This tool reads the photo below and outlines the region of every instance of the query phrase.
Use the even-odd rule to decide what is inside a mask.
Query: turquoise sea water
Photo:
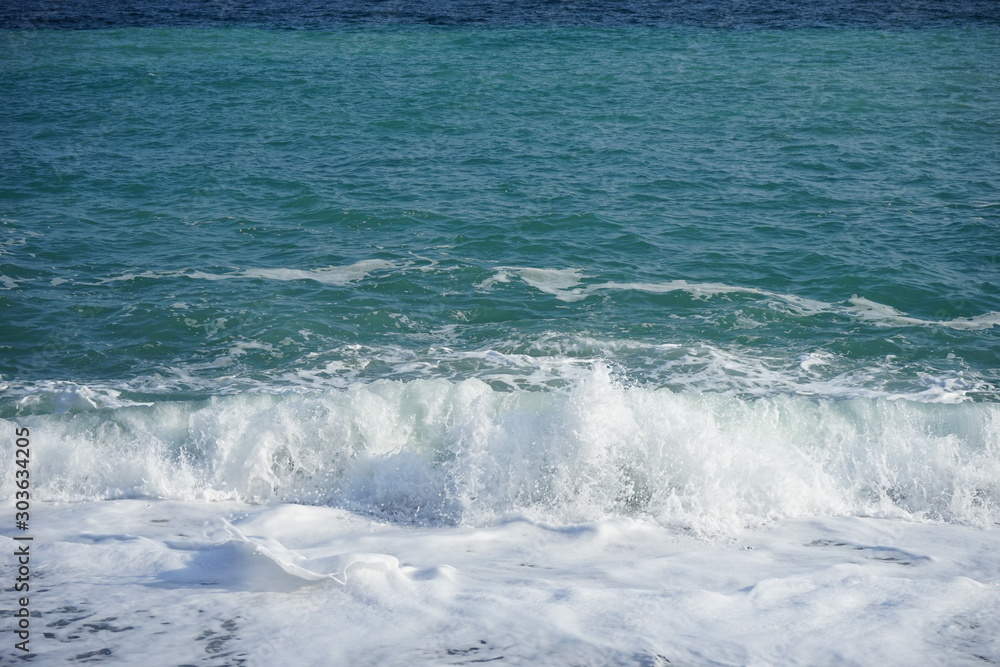
[[[3,289],[2,376],[13,395],[44,380],[96,383],[142,392],[212,390],[232,382],[283,386],[336,365],[318,381],[422,374],[458,378],[498,372],[505,364],[453,354],[491,351],[539,358],[606,359],[631,380],[670,387],[692,376],[705,349],[718,350],[781,371],[798,366],[802,355],[827,354],[821,377],[855,376],[858,387],[912,391],[949,377],[991,401],[997,376],[1000,258],[1000,134],[1000,39],[997,32],[952,30],[894,33],[852,30],[736,32],[572,29],[397,29],[303,33],[255,30],[127,30],[11,34],[2,66],[8,119],[2,136]],[[681,287],[679,281],[717,286],[706,291]]]
[[[329,30],[293,31],[224,27],[5,32],[0,74],[5,110],[0,139],[0,416],[52,429],[52,457],[85,444],[115,462],[155,448],[157,462],[128,473],[107,469],[52,473],[42,485],[52,496],[189,495],[211,489],[250,498],[279,497],[419,511],[412,475],[376,492],[343,481],[353,456],[415,455],[428,493],[475,505],[471,472],[458,470],[456,424],[484,413],[505,436],[483,447],[533,446],[539,465],[587,470],[587,431],[560,404],[598,412],[620,398],[636,416],[643,453],[623,455],[646,482],[614,470],[602,507],[648,508],[661,487],[683,498],[683,464],[719,443],[757,453],[771,446],[842,447],[842,458],[817,458],[850,492],[802,511],[841,512],[874,500],[961,519],[956,492],[991,517],[995,510],[1000,359],[1000,31],[978,27],[888,31],[858,28],[723,30],[689,27],[341,27]],[[251,422],[290,404],[293,415],[270,421],[274,442],[251,439],[222,456],[229,420],[204,427],[205,411],[230,409],[232,424]],[[955,471],[944,464],[913,483],[927,450],[887,462],[879,453],[902,431],[933,448],[956,441]],[[545,484],[503,481],[491,507],[569,503],[551,473]],[[656,419],[675,408],[683,421],[705,414],[727,425],[718,432],[678,435]],[[648,458],[649,442],[695,443],[671,463]],[[148,485],[157,466],[194,475],[183,487]],[[784,500],[767,500],[758,516],[800,511]],[[383,420],[390,436],[357,424]],[[580,399],[596,381],[608,394]],[[245,472],[258,455],[267,474]],[[530,423],[502,416],[535,414]]]

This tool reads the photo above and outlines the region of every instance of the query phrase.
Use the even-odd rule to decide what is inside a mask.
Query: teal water
[[[631,382],[749,391],[818,391],[816,380],[877,392],[919,393],[943,382],[993,401],[997,379],[1000,258],[1000,74],[1000,33],[989,29],[886,32],[855,30],[718,31],[689,29],[384,29],[321,32],[149,29],[72,32],[8,32],[1,66],[7,113],[0,139],[2,220],[0,374],[14,400],[46,381],[108,386],[138,394],[211,393],[239,388],[332,385],[385,377],[485,377],[495,385],[531,383],[546,360],[585,364],[605,359]],[[710,367],[719,354],[742,368]],[[678,281],[716,286],[685,289]]]
[[[431,665],[464,663],[638,665],[832,664],[883,665],[1000,663],[997,569],[1000,486],[1000,8],[994,0],[552,1],[182,0],[0,1],[0,472],[8,561],[34,642],[8,645],[9,663]]]
[[[540,506],[562,518],[638,514],[711,530],[792,514],[893,513],[995,523],[1000,505],[997,399],[1000,379],[1000,32],[988,29],[876,30],[717,30],[693,28],[438,28],[401,26],[304,32],[236,28],[5,32],[0,72],[6,111],[0,137],[0,417],[31,425],[36,438],[35,494],[52,500],[144,496],[317,502],[405,519],[487,521],[519,508]]]

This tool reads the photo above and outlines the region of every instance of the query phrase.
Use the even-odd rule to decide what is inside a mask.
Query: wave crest
[[[293,502],[330,505],[402,522],[484,525],[515,513],[568,522],[632,515],[704,533],[725,533],[790,515],[874,515],[987,524],[1000,522],[1000,406],[992,403],[930,404],[881,399],[815,400],[791,396],[743,398],[729,394],[677,392],[620,385],[606,367],[598,365],[589,376],[561,390],[498,392],[480,380],[381,381],[312,395],[240,395],[200,401],[168,401],[74,414],[31,416],[18,421],[32,428],[34,489],[37,497],[50,500],[87,500],[145,496],[187,500],[232,498],[262,503]],[[12,480],[4,481],[4,496],[13,497]]]

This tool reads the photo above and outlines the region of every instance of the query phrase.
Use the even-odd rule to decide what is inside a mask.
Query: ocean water
[[[241,5],[107,3],[83,11],[61,3],[5,5],[0,13],[0,404],[4,543],[15,546],[15,429],[29,429],[34,577],[31,652],[4,645],[4,659],[39,663],[260,664],[978,664],[1000,662],[1000,536],[1000,14],[993,4],[627,3],[610,12],[592,3]],[[17,563],[7,557],[4,586],[13,586]]]

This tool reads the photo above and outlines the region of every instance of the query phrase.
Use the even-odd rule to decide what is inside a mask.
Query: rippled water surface
[[[868,18],[822,5],[779,5],[769,14],[732,7],[721,14],[692,3],[670,11],[643,4],[591,21],[586,3],[552,12],[513,5],[476,23],[456,6],[436,4],[440,21],[373,12],[353,18],[298,6],[261,23],[251,9],[202,14],[180,3],[169,21],[144,4],[106,24],[69,7],[6,9],[0,72],[8,111],[0,137],[0,388],[0,417],[32,420],[41,431],[39,492],[46,498],[214,497],[327,504],[407,520],[480,523],[530,506],[558,517],[639,515],[706,528],[757,523],[775,515],[888,511],[980,522],[994,517],[1000,320],[999,35],[987,6],[962,2],[898,12],[870,4]]]

